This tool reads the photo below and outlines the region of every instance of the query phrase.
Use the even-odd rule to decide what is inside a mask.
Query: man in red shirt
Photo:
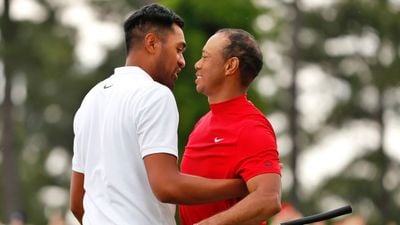
[[[249,85],[259,72],[262,66],[262,55],[259,47],[253,37],[244,30],[236,29],[221,29],[209,38],[203,49],[201,59],[195,64],[196,74],[196,90],[208,97],[210,111],[199,120],[189,138],[181,164],[181,170],[185,173],[212,178],[240,178],[244,180],[248,188],[249,194],[242,199],[234,199],[199,205],[181,205],[179,209],[182,225],[258,224],[265,224],[265,220],[280,211],[281,205],[281,183],[279,158],[274,131],[271,125],[264,115],[247,99],[246,94]]]

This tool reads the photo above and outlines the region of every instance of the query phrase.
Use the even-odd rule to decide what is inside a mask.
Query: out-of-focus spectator
[[[270,225],[280,225],[281,223],[297,219],[302,218],[303,216],[292,204],[285,202],[287,203],[282,203],[282,207],[280,212],[272,218]],[[312,225],[323,225],[327,224],[323,221],[315,223],[312,223]]]
[[[275,216],[273,218],[271,221],[270,225],[280,225],[281,223],[297,219],[303,217],[303,216],[292,204],[288,203],[284,203],[283,202],[281,211]],[[361,215],[352,213],[352,215],[343,217],[342,218],[334,219],[334,221],[333,225],[367,225],[366,221],[365,220]],[[326,221],[320,221],[322,222],[312,223],[312,225],[327,225]],[[394,223],[395,224],[388,224],[391,225],[398,225]]]
[[[11,213],[9,220],[9,225],[25,225],[26,221],[26,216],[23,212],[19,211],[14,211],[16,212]]]
[[[65,216],[60,213],[57,213],[53,214],[50,218],[48,222],[48,225],[66,225]]]
[[[334,225],[367,225],[367,224],[364,218],[361,216],[357,214],[350,216],[338,221],[339,222],[335,222]]]
[[[273,225],[280,225],[280,223],[288,221],[302,217],[302,215],[294,208],[292,204],[288,203],[282,203],[281,211],[276,215],[273,217],[270,224]]]

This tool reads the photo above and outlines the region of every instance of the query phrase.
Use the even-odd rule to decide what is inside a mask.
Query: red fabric
[[[184,154],[181,165],[181,171],[188,174],[196,175],[211,178],[241,178],[246,182],[253,177],[261,174],[270,173],[275,173],[280,174],[279,156],[277,151],[276,138],[272,126],[262,113],[243,95],[237,98],[221,103],[210,105],[211,109],[206,115],[202,117],[196,125],[189,138]],[[232,200],[221,201],[210,204],[194,205],[180,205],[179,209],[182,225],[191,225],[231,207],[241,199],[230,199]]]

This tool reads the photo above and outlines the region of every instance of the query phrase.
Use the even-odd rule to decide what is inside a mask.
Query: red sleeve
[[[279,154],[277,150],[276,138],[274,132],[272,128],[269,124],[257,124],[248,126],[242,130],[239,140],[238,145],[238,149],[236,161],[237,161],[236,166],[237,165],[235,173],[239,175],[243,179],[247,182],[251,178],[258,175],[268,173],[275,173],[280,175],[281,173],[279,158]]]

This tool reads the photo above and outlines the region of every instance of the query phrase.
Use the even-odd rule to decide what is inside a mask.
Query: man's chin
[[[173,82],[171,83],[163,81],[158,80],[158,82],[156,79],[156,83],[157,82],[167,87],[172,91],[175,85],[175,83]]]
[[[197,93],[203,94],[203,89],[197,85],[196,88]]]
[[[174,83],[169,83],[164,85],[167,86],[172,92],[175,86],[175,83],[173,82]]]

